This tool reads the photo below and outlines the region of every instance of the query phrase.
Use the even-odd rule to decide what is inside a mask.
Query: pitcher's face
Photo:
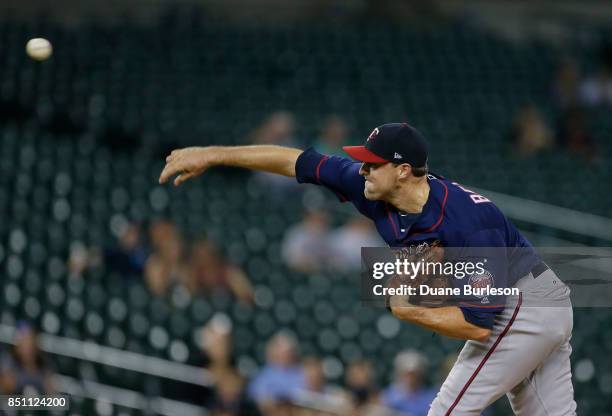
[[[369,200],[383,200],[397,188],[398,184],[399,171],[396,165],[389,163],[363,163],[359,172],[365,179],[364,195]]]

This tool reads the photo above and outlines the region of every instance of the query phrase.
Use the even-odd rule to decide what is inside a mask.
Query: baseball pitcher
[[[329,188],[342,201],[351,201],[360,213],[371,219],[382,237],[390,247],[425,247],[490,248],[490,253],[473,252],[475,261],[479,256],[489,259],[484,272],[462,280],[476,288],[491,287],[519,288],[517,296],[468,296],[453,304],[426,305],[412,304],[410,298],[394,296],[389,299],[390,310],[398,318],[446,336],[467,340],[459,357],[432,404],[429,416],[476,415],[504,394],[508,396],[515,414],[531,416],[576,415],[570,363],[573,317],[568,288],[540,258],[528,241],[490,200],[428,170],[428,143],[420,132],[406,123],[390,123],[375,128],[362,146],[343,147],[352,159],[322,155],[312,149],[301,150],[276,146],[194,147],[172,151],[158,180],[163,183],[174,177],[174,184],[178,185],[214,166],[233,166],[269,172],[296,178],[298,182],[315,184]]]

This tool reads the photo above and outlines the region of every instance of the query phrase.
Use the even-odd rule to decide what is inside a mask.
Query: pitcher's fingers
[[[185,172],[177,176],[174,181],[174,186],[178,186],[195,175],[193,173]]]
[[[177,150],[172,150],[168,156],[166,158],[166,162],[168,162],[174,159],[175,159],[176,155],[177,157],[180,151],[179,149],[175,149]]]
[[[171,163],[167,163],[160,175],[159,179],[159,183],[162,184],[167,182],[169,178],[179,172],[179,171],[176,166]]]

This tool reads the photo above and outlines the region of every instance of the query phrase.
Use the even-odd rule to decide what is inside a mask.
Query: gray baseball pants
[[[507,297],[507,308],[498,315],[491,335],[486,342],[467,341],[456,362],[432,404],[428,416],[471,415],[480,415],[483,410],[503,395],[507,395],[515,415],[524,416],[555,416],[576,415],[576,406],[571,376],[570,356],[571,352],[570,340],[573,326],[573,315],[568,287],[560,281],[553,271],[547,270],[536,278],[530,273],[514,285],[521,290],[521,296]]]

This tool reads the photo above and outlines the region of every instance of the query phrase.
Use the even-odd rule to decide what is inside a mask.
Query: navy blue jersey
[[[529,243],[495,205],[486,198],[440,176],[431,174],[427,178],[430,188],[428,199],[420,214],[402,214],[393,206],[383,201],[370,201],[364,197],[365,179],[358,173],[361,165],[347,158],[321,155],[312,149],[307,149],[299,157],[296,163],[296,175],[298,182],[322,185],[333,191],[342,202],[349,201],[364,215],[373,220],[379,233],[390,247],[408,247],[438,240],[446,247],[463,248],[462,259],[476,262],[486,258],[486,268],[497,288],[510,287],[519,279],[530,272],[540,259]],[[467,321],[483,327],[492,328],[495,315],[505,308],[505,300],[502,296],[486,297],[463,298],[459,305]],[[453,279],[456,285],[466,284],[467,280]]]

